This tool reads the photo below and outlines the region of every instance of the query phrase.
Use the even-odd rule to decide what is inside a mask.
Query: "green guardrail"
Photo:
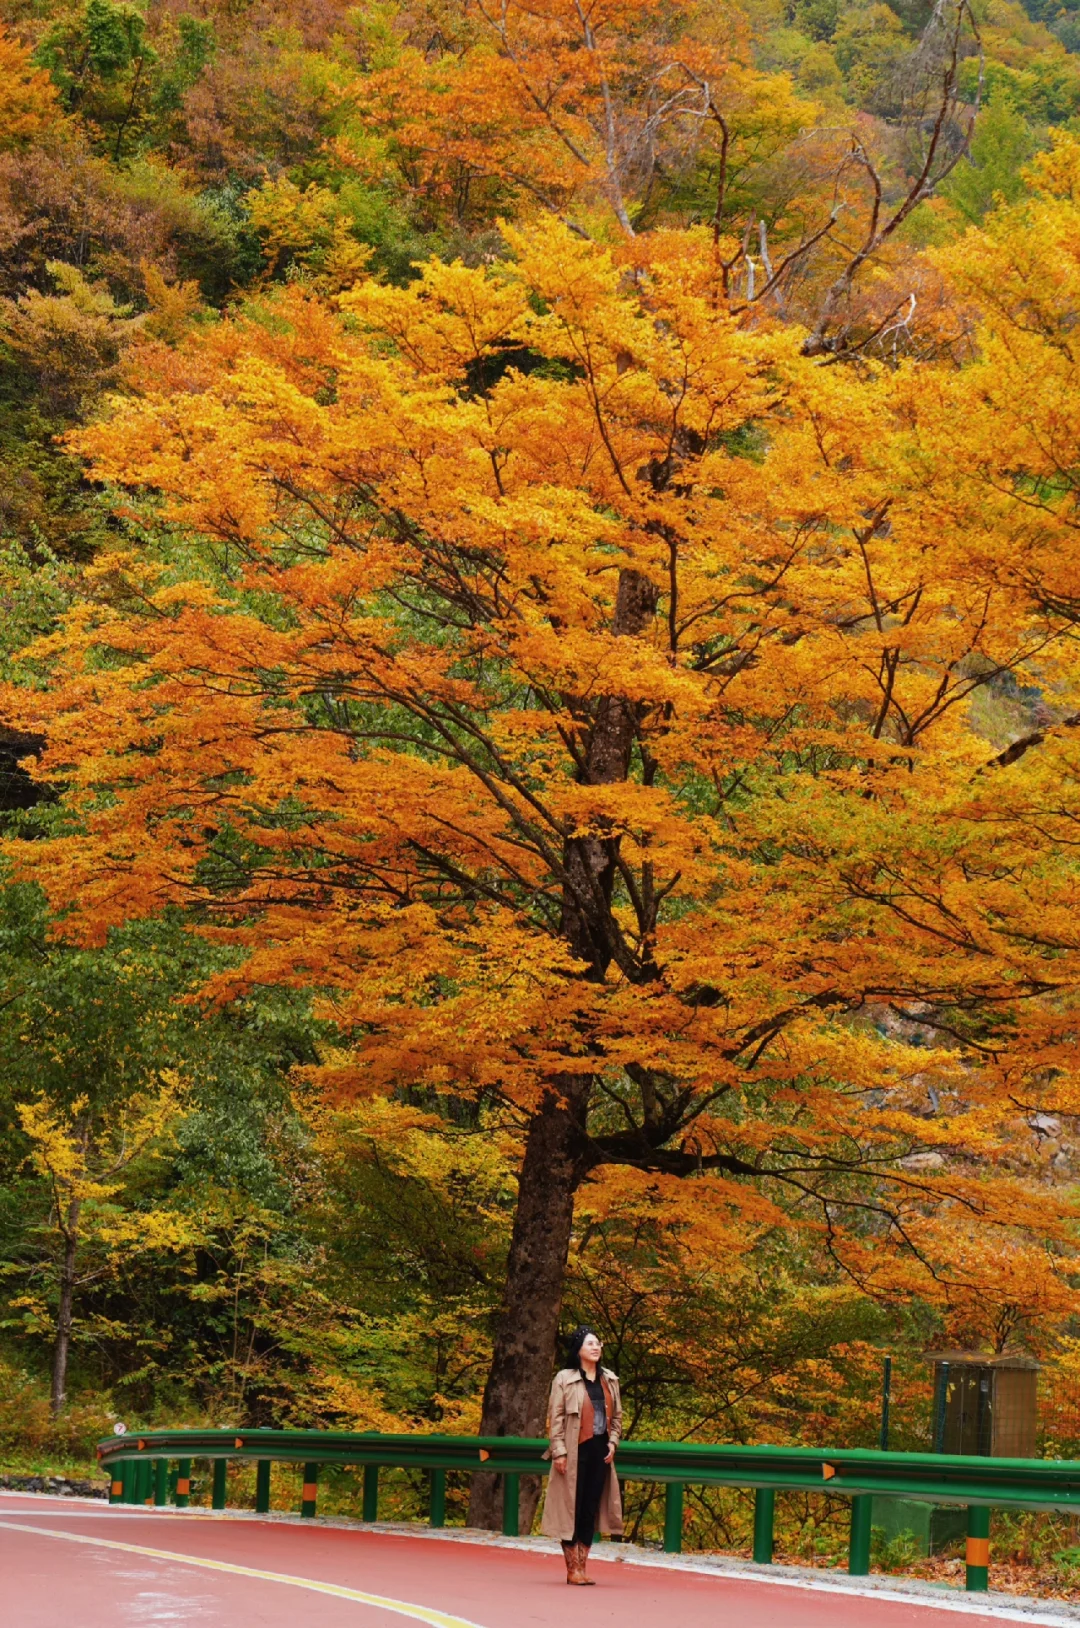
[[[772,1563],[776,1491],[821,1491],[851,1499],[848,1572],[855,1576],[869,1574],[872,1498],[883,1496],[967,1507],[966,1587],[971,1591],[987,1590],[991,1507],[1046,1510],[1080,1508],[1080,1461],[1051,1461],[887,1452],[625,1441],[618,1446],[617,1467],[621,1479],[665,1484],[664,1550],[682,1552],[684,1488],[688,1484],[731,1486],[755,1491],[753,1558],[757,1563]],[[186,1506],[189,1500],[192,1460],[209,1460],[212,1465],[212,1508],[225,1509],[228,1460],[253,1460],[257,1464],[255,1512],[269,1511],[271,1463],[302,1464],[300,1515],[316,1515],[319,1466],[326,1464],[363,1466],[362,1518],[367,1523],[378,1519],[378,1481],[380,1468],[423,1470],[430,1476],[430,1525],[444,1526],[447,1470],[496,1474],[503,1478],[503,1535],[518,1536],[520,1475],[546,1475],[545,1441],[527,1438],[260,1430],[180,1430],[113,1436],[98,1444],[98,1459],[110,1472],[110,1503]]]

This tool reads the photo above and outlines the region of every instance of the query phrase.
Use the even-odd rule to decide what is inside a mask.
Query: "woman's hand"
[[[553,1462],[556,1472],[565,1476],[567,1472],[567,1459],[565,1455],[560,1457],[555,1458]]]
[[[610,1464],[613,1462],[616,1450],[616,1445],[613,1441],[609,1446],[605,1458],[605,1463]]]

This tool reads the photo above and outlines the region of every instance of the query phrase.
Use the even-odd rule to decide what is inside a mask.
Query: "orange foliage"
[[[22,146],[43,136],[60,122],[62,116],[57,93],[48,72],[33,65],[30,53],[0,25],[0,150]]]
[[[1077,783],[1067,735],[995,763],[976,708],[998,682],[1042,685],[1066,704],[1074,683],[1069,618],[1033,604],[1022,498],[992,508],[954,458],[970,420],[962,379],[944,369],[845,372],[801,359],[798,332],[743,329],[718,306],[708,235],[664,239],[630,282],[610,254],[553,225],[507,233],[516,259],[491,270],[431,263],[405,291],[363,281],[333,309],[293,287],[266,313],[194,333],[178,352],[146,352],[135,398],[78,439],[98,478],[158,489],[172,520],[217,542],[217,563],[184,578],[126,555],[100,564],[100,591],[34,652],[54,674],[48,694],[7,691],[4,707],[50,740],[39,773],[62,782],[77,828],[10,849],[84,938],[169,903],[196,903],[247,958],[215,987],[222,999],[254,983],[316,986],[352,1046],[325,1074],[333,1093],[382,1093],[405,1081],[507,1103],[542,1127],[558,1102],[571,1187],[598,1170],[621,1205],[645,1182],[727,1254],[793,1217],[868,1291],[891,1302],[919,1294],[948,1307],[957,1328],[999,1340],[1029,1318],[1068,1312],[1074,1205],[1050,1180],[1029,1116],[1076,1109],[1077,873],[1063,834]],[[1052,777],[1067,811],[1031,819]]]
[[[725,5],[706,16],[693,5],[611,0],[584,10],[563,0],[493,6],[481,3],[458,10],[406,6],[397,25],[405,43],[389,66],[377,67],[353,88],[362,126],[339,141],[336,151],[347,163],[373,174],[392,155],[410,185],[463,220],[478,209],[540,204],[560,212],[608,210],[628,235],[662,150],[670,158],[699,146],[704,130],[712,131],[711,98],[719,96],[734,108],[785,90],[749,68],[747,28],[741,12]],[[433,31],[440,47],[430,50]]]
[[[686,1281],[730,1260],[748,1275],[783,1232],[842,1300],[845,1279],[884,1304],[930,1303],[953,1339],[999,1346],[1075,1315],[1076,1202],[1044,1122],[1080,1114],[1077,824],[1080,588],[1076,549],[1080,144],[1064,136],[1032,166],[1032,195],[950,249],[919,257],[900,229],[962,151],[966,110],[950,72],[927,71],[943,151],[918,179],[874,159],[870,117],[839,136],[778,77],[754,69],[742,13],[682,3],[411,4],[386,14],[279,4],[247,52],[233,23],[140,116],[191,175],[249,186],[246,199],[198,199],[159,158],[122,171],[66,136],[0,162],[0,241],[20,257],[1,318],[9,351],[41,398],[70,424],[120,385],[102,419],[66,443],[162,528],[152,549],[101,556],[79,582],[84,595],[2,691],[3,720],[47,744],[32,773],[61,789],[62,808],[5,853],[47,892],[65,933],[93,944],[129,920],[177,908],[236,952],[209,992],[223,1002],[261,985],[311,990],[341,1044],[298,1076],[374,1121],[403,1086],[468,1101],[478,1123],[511,1125],[524,1141],[508,1279],[482,1428],[535,1432],[558,1318],[576,1200],[587,1231],[661,1238]],[[57,122],[55,95],[4,36],[15,143]],[[212,321],[202,302],[230,288],[215,246],[226,241],[258,294]],[[368,275],[368,262],[403,268],[420,246],[464,241],[471,264],[428,257],[404,288]],[[335,1409],[367,1420],[368,1401],[329,1371]],[[865,1378],[872,1359],[853,1337],[844,1360]]]

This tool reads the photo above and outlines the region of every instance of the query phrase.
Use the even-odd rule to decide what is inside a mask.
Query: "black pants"
[[[578,1450],[575,1505],[575,1525],[573,1542],[591,1546],[595,1533],[600,1502],[610,1467],[605,1461],[609,1446],[609,1439],[606,1432],[579,1444]]]

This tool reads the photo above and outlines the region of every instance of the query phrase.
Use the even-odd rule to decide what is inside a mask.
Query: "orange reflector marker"
[[[315,1502],[317,1498],[318,1487],[316,1483],[307,1483],[305,1482],[302,1487],[302,1497],[305,1502]]]
[[[490,1451],[483,1449],[479,1449],[479,1457],[482,1462],[487,1461],[490,1457]]]
[[[827,1463],[823,1463],[822,1468],[823,1479],[827,1480],[835,1477],[836,1473],[835,1467]]]
[[[111,1484],[111,1495],[118,1498],[123,1492],[123,1484],[122,1480],[114,1480]]]
[[[236,1448],[242,1448],[244,1445],[243,1439],[240,1437],[236,1437],[234,1444]]]
[[[990,1542],[988,1538],[970,1537],[966,1541],[966,1566],[985,1567],[989,1565],[990,1553]]]
[[[190,1478],[178,1477],[176,1485],[176,1492],[177,1496],[188,1496],[190,1493]]]

